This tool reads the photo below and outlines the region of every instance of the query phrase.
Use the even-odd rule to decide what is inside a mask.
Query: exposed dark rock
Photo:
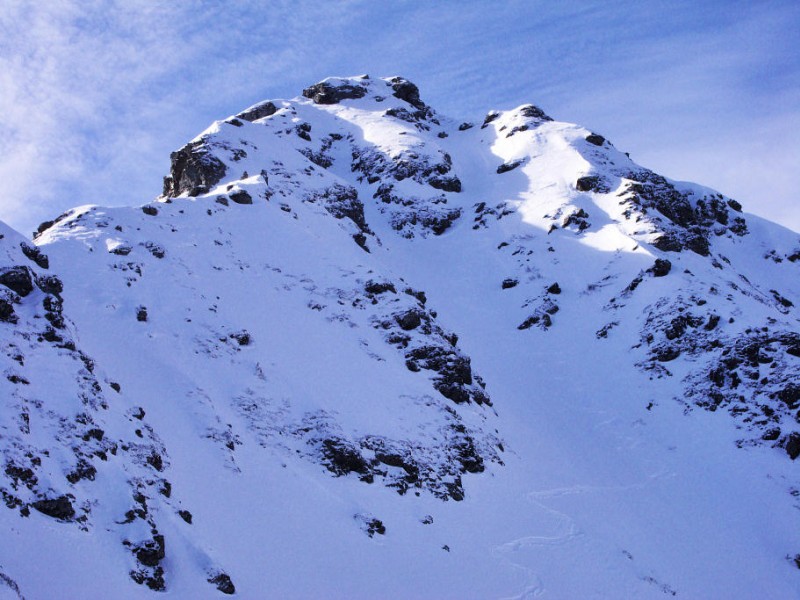
[[[163,535],[155,534],[152,540],[148,540],[135,548],[134,553],[138,561],[142,564],[149,567],[156,567],[165,557],[165,541]]]
[[[481,128],[485,128],[489,124],[497,119],[501,114],[497,111],[490,111],[486,116],[482,125]]]
[[[447,176],[439,174],[433,174],[428,178],[427,183],[432,187],[447,192],[451,192],[460,193],[462,189],[462,184],[459,178],[454,175]]]
[[[81,480],[87,480],[94,481],[97,471],[94,466],[83,460],[81,460],[71,472],[66,477],[69,482],[74,484]]]
[[[519,325],[517,327],[518,330],[526,330],[530,328],[535,325],[541,325],[545,329],[549,328],[552,324],[551,317],[547,314],[534,314],[529,317]]]
[[[606,141],[604,137],[596,133],[592,133],[585,138],[588,143],[598,146],[602,146]]]
[[[31,272],[27,267],[19,266],[0,269],[0,283],[13,291],[20,296],[25,297],[33,291],[34,287],[34,281]]]
[[[423,346],[410,350],[406,355],[406,366],[413,371],[424,369],[436,372],[433,383],[435,388],[445,397],[456,403],[462,403],[472,401],[478,404],[492,404],[483,392],[474,388],[470,359],[451,348],[436,346]]]
[[[605,181],[599,176],[593,175],[595,176],[583,176],[576,181],[576,188],[578,191],[585,192],[593,191],[599,193],[608,193],[609,188]]]
[[[188,524],[192,524],[193,518],[193,516],[191,512],[187,510],[179,510],[178,513],[181,518]]]
[[[517,133],[522,132],[529,130],[529,125],[525,124],[522,125],[513,127],[509,133],[507,133],[506,137],[511,137]]]
[[[781,295],[778,291],[773,289],[774,290],[770,290],[774,298],[779,304],[785,308],[790,308],[794,306],[792,302]]]
[[[0,298],[0,321],[10,323],[17,323],[17,318],[13,306],[10,302],[5,299]]]
[[[26,485],[31,486],[36,485],[37,479],[32,469],[23,467],[19,467],[13,464],[8,464],[5,469],[5,473],[17,483],[21,482]]]
[[[415,290],[412,288],[405,288],[403,292],[415,298],[420,304],[424,306],[427,302],[427,298],[425,292],[420,290]]]
[[[155,206],[149,205],[145,205],[141,207],[143,213],[150,216],[155,216],[158,214],[158,210]]]
[[[372,538],[374,534],[385,535],[386,531],[386,527],[381,520],[375,518],[371,518],[366,524],[368,536]]]
[[[395,317],[398,324],[403,330],[408,331],[415,329],[421,324],[423,313],[415,309],[411,309]]]
[[[367,239],[364,233],[360,232],[353,235],[352,238],[358,246],[364,250],[365,252],[370,253],[370,250],[367,244]]]
[[[76,514],[70,500],[67,496],[61,496],[53,499],[44,499],[32,503],[31,506],[40,512],[55,519],[64,520],[69,520]]]
[[[166,251],[163,246],[160,245],[150,241],[144,243],[145,248],[156,258],[161,259],[165,257]]]
[[[24,255],[30,260],[37,264],[40,268],[47,269],[49,268],[49,259],[38,247],[30,245],[24,242],[20,242],[20,247]]]
[[[426,184],[443,191],[460,192],[462,187],[460,179],[451,173],[452,167],[452,159],[446,152],[436,151],[428,155],[420,155],[415,149],[407,149],[390,157],[371,148],[354,148],[351,154],[351,171],[363,173],[361,179],[365,177],[370,184],[384,180],[374,197],[381,197],[386,204],[397,201],[389,198],[393,186],[387,181],[390,176],[398,181],[410,178],[421,184]]]
[[[790,383],[776,393],[776,397],[785,404],[791,410],[797,409],[800,404],[800,385]]]
[[[654,265],[648,269],[648,272],[652,274],[655,277],[662,277],[667,275],[671,270],[672,265],[670,261],[665,259],[656,259]]]
[[[558,283],[556,282],[555,282],[547,288],[547,293],[557,295],[561,293],[561,289]]]
[[[762,435],[761,439],[765,441],[772,441],[777,440],[780,436],[781,432],[780,428],[770,428]]]
[[[738,201],[731,199],[727,200],[727,205],[733,210],[737,212],[742,212],[742,206]]]
[[[63,284],[59,278],[54,275],[45,275],[47,276],[37,277],[35,281],[40,290],[47,294],[50,294],[58,296],[63,292]]]
[[[517,160],[508,161],[504,163],[497,167],[496,171],[499,175],[510,171],[515,169],[524,163],[524,159],[515,159]]]
[[[474,127],[474,123],[464,122],[459,125],[458,130],[460,131],[464,131],[470,129]]]
[[[508,278],[503,280],[501,284],[501,288],[504,289],[509,289],[514,287],[518,285],[518,279]]]
[[[542,109],[534,105],[530,104],[524,106],[520,108],[520,114],[525,117],[538,119],[544,121],[552,121],[553,119],[546,114]]]
[[[703,319],[699,317],[687,313],[683,313],[671,319],[669,326],[664,331],[665,337],[669,340],[674,340],[682,337],[688,328],[696,328],[703,323]]]
[[[157,471],[161,472],[164,468],[163,458],[159,453],[154,450],[152,450],[150,454],[146,457],[146,462],[151,466]]]
[[[710,249],[709,242],[700,232],[691,232],[693,233],[687,236],[685,244],[688,249],[702,256],[710,256]]]
[[[665,234],[661,235],[653,241],[653,245],[658,249],[665,252],[680,252],[683,248],[680,241],[678,240],[676,236],[666,232]]]
[[[230,199],[235,203],[245,205],[253,204],[253,200],[251,196],[247,191],[243,190],[237,190],[229,194]]]
[[[364,288],[366,293],[374,295],[379,295],[389,291],[393,293],[397,293],[394,285],[390,282],[378,282],[371,280],[366,283]]]
[[[334,217],[338,219],[348,218],[355,223],[361,232],[366,233],[372,233],[366,223],[364,213],[364,207],[362,201],[359,199],[357,190],[353,187],[337,183],[326,189],[320,194],[308,197],[305,201],[314,202],[321,199],[327,211]]]
[[[206,138],[190,143],[170,155],[171,163],[170,175],[164,178],[163,196],[168,197],[174,197],[185,193],[191,196],[196,196],[206,193],[224,177],[227,171],[225,165],[211,153]]]
[[[249,345],[252,341],[251,335],[247,331],[243,330],[242,331],[233,333],[228,336],[237,342],[241,346],[245,346]]]
[[[469,435],[463,435],[460,440],[456,445],[457,457],[462,466],[464,471],[470,473],[480,473],[484,471],[485,467],[483,459],[478,452],[475,446],[474,441]],[[456,429],[460,428],[459,433],[464,434],[463,426],[458,425]]]
[[[207,580],[211,584],[215,585],[218,590],[224,594],[228,595],[232,595],[236,593],[235,587],[230,577],[224,573],[220,573],[215,575]]]
[[[709,315],[707,323],[704,326],[704,330],[711,331],[715,329],[720,321],[720,316],[715,314]]]
[[[132,250],[131,246],[125,244],[121,244],[108,251],[112,254],[120,256],[126,256],[130,254]]]
[[[33,235],[34,240],[35,239],[55,224],[55,220],[48,220],[50,221],[45,221],[41,223],[37,228]]]
[[[322,452],[324,459],[323,463],[326,468],[338,476],[346,475],[352,471],[366,477],[370,472],[369,465],[358,450],[350,444],[343,440],[334,438],[330,438],[322,441]]]
[[[652,350],[653,357],[660,362],[668,362],[674,360],[680,356],[681,352],[677,347],[670,345],[663,345]]]
[[[625,214],[629,219],[635,210],[641,215],[653,209],[665,217],[665,221],[656,215],[651,218],[662,234],[652,243],[662,251],[680,251],[687,249],[703,256],[710,256],[709,236],[714,235],[721,235],[727,231],[739,236],[747,234],[747,226],[743,218],[739,217],[730,218],[728,205],[721,194],[711,194],[698,198],[689,192],[682,192],[663,177],[645,169],[625,174],[626,178],[633,180],[624,193],[627,197],[622,203],[630,205]]]
[[[364,97],[367,92],[366,86],[347,83],[342,83],[334,84],[327,82],[320,82],[303,90],[302,95],[317,104],[336,104],[346,99],[358,99]]]
[[[582,207],[570,213],[562,222],[562,227],[566,228],[570,226],[576,226],[579,231],[583,231],[587,229],[591,226],[587,219],[590,218],[588,214]]]
[[[83,440],[86,441],[93,439],[97,441],[101,441],[104,437],[105,433],[102,429],[96,428],[90,428],[82,437]]]
[[[148,321],[148,315],[147,308],[143,306],[139,306],[136,310],[136,317],[138,322],[144,322]]]
[[[236,115],[237,118],[251,122],[275,114],[277,108],[271,101],[266,101],[257,104]]]
[[[735,217],[727,228],[736,235],[743,236],[747,234],[748,230],[746,222],[742,217]]]
[[[461,209],[457,208],[453,208],[442,211],[421,211],[418,213],[413,213],[409,216],[405,215],[393,220],[392,225],[395,229],[400,230],[407,223],[413,224],[418,224],[424,228],[432,231],[434,235],[440,235],[449,229],[452,225],[461,215]]]
[[[420,100],[419,90],[415,84],[401,77],[393,77],[390,81],[394,96],[410,104],[420,110],[424,110],[428,108],[426,104]]]
[[[129,572],[131,577],[136,583],[145,585],[150,589],[154,591],[164,591],[166,584],[164,578],[164,569],[160,565],[150,569],[143,569]]]
[[[787,438],[785,444],[785,449],[791,460],[795,460],[800,454],[800,433],[792,432]]]
[[[310,130],[311,132],[311,124],[306,122],[302,122],[295,126],[295,133],[302,139],[307,141],[311,141]]]

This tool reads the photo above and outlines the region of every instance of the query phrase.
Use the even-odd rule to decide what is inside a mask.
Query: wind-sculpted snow
[[[40,225],[32,242],[3,226],[0,241],[0,341],[3,351],[0,488],[5,505],[0,521],[9,541],[0,553],[0,589],[27,598],[98,596],[149,597],[155,589],[180,597],[529,597],[793,597],[800,593],[797,460],[800,455],[799,235],[744,213],[738,202],[706,187],[671,180],[638,165],[599,133],[557,121],[532,103],[463,123],[438,114],[407,78],[326,78],[290,100],[268,99],[219,121],[174,153],[161,197],[136,208],[78,207]],[[33,567],[46,544],[52,568],[45,578]]]

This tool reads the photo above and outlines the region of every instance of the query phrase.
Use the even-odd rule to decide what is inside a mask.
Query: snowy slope
[[[424,103],[414,85],[401,78],[325,79],[294,99],[266,101],[215,124],[174,154],[160,199],[134,208],[79,207],[42,226],[33,243],[4,227],[0,241],[0,338],[3,344],[2,491],[8,510],[0,512],[7,539],[0,552],[0,591],[12,597],[149,597],[157,589],[182,597],[418,597],[443,598],[532,597],[792,597],[800,595],[800,489],[794,460],[800,452],[799,235],[745,213],[737,202],[702,186],[669,180],[637,165],[596,132],[553,120],[533,104],[490,114],[475,123],[455,123]]]

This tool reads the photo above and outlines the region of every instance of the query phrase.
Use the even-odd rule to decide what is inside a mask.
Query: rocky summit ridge
[[[800,594],[800,489],[796,460],[800,454],[800,234],[746,213],[737,201],[701,185],[674,181],[638,165],[599,133],[553,119],[532,103],[461,123],[436,112],[407,78],[326,78],[293,99],[264,101],[221,120],[172,154],[161,197],[138,207],[81,206],[41,225],[30,240],[4,225],[0,230],[0,394],[1,510],[0,597],[149,597],[164,590],[179,597],[520,597],[548,593],[553,597],[788,596]]]

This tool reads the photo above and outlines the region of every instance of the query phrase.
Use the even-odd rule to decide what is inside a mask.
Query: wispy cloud
[[[737,0],[695,3],[588,2],[566,7],[547,2],[515,1],[490,4],[472,1],[374,3],[363,0],[320,3],[311,0],[247,1],[64,0],[48,3],[6,0],[0,11],[0,218],[25,231],[67,208],[82,203],[139,204],[158,194],[169,153],[217,119],[264,98],[295,96],[306,85],[329,75],[368,72],[376,75],[403,74],[421,85],[424,98],[443,112],[476,119],[486,110],[535,101],[556,117],[596,128],[642,163],[675,178],[698,180],[742,200],[747,208],[800,229],[800,210],[792,174],[800,160],[800,63],[795,47],[800,11],[795,2],[744,3]]]

